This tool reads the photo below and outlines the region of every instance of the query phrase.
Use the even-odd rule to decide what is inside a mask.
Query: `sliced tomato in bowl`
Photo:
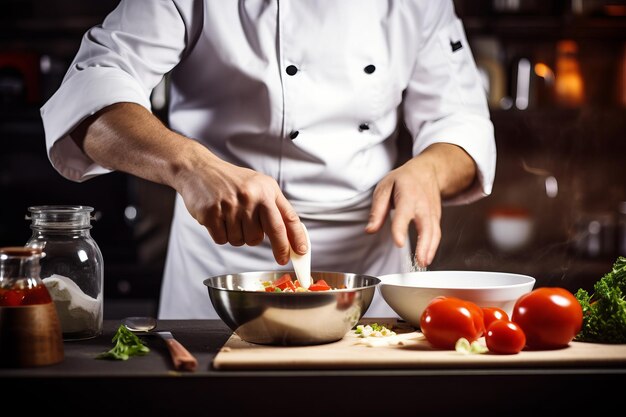
[[[311,284],[308,289],[311,291],[326,291],[331,289],[331,288],[327,283],[325,280],[321,279]]]
[[[287,273],[285,273],[271,284],[275,287],[281,288],[279,289],[284,290],[290,286],[290,284],[293,286],[291,275]]]

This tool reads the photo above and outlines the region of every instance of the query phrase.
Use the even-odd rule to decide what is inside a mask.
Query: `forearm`
[[[474,160],[461,148],[455,145],[446,143],[437,143],[430,146],[421,153],[406,163],[409,164],[417,164],[422,171],[424,166],[429,166],[432,168],[427,175],[433,175],[443,198],[449,198],[465,190],[476,180],[477,170]]]
[[[70,135],[82,150],[97,163],[110,169],[122,171],[155,182],[176,188],[177,175],[186,170],[200,157],[211,159],[215,158],[207,149],[196,142],[170,130],[145,108],[133,103],[118,103],[107,107],[82,122]]]
[[[294,248],[301,255],[307,252],[306,239],[298,215],[284,196],[273,178],[246,168],[236,166],[220,159],[207,148],[195,141],[171,131],[147,110],[139,105],[127,103],[119,103],[106,108],[86,120],[72,132],[71,136],[85,153],[96,162],[108,168],[121,171],[172,187],[181,195],[188,211],[199,223],[206,227],[216,243],[221,244],[229,243],[235,246],[246,244],[253,246],[263,241],[265,234],[269,238],[275,258],[283,266],[289,261],[290,247]]]

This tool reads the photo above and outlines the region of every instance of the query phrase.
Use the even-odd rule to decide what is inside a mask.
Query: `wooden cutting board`
[[[361,338],[352,330],[340,341],[323,345],[288,347],[259,345],[246,342],[233,333],[215,357],[213,367],[220,370],[289,369],[389,369],[445,368],[526,367],[533,366],[550,367],[622,366],[626,365],[626,344],[616,345],[576,342],[571,342],[569,346],[563,349],[544,351],[523,351],[515,355],[481,354],[465,354],[450,350],[437,350],[431,347],[422,334],[407,324],[398,322],[394,319],[380,319],[371,318],[362,320],[361,324],[376,322],[391,325],[398,336],[391,339],[377,338]],[[479,341],[484,344],[484,338]],[[368,345],[370,341],[374,346]]]

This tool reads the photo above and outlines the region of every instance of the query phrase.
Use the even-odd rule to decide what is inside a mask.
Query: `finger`
[[[440,215],[436,213],[430,213],[426,216],[422,217],[416,217],[414,221],[418,230],[418,238],[416,248],[416,261],[419,266],[426,267],[431,264],[433,260],[441,239]]]
[[[438,221],[433,224],[433,233],[431,239],[431,244],[429,249],[427,253],[427,259],[426,257],[427,266],[432,263],[440,243],[441,239],[441,229],[440,222]]]
[[[436,198],[436,203],[432,206],[431,217],[432,233],[429,247],[426,253],[425,261],[427,266],[431,264],[434,258],[440,243],[442,234],[441,229],[441,223],[442,209],[439,194],[435,194]]]
[[[245,244],[252,246],[255,246],[259,244],[263,241],[264,235],[259,215],[259,211],[258,208],[254,208],[254,209],[246,211],[242,219],[242,226]]]
[[[206,227],[210,235],[215,242],[220,245],[226,244],[228,241],[226,230],[224,222],[222,218],[221,211],[218,209],[210,209],[206,215],[197,220]]]
[[[277,198],[276,203],[283,219],[290,245],[296,253],[303,255],[308,252],[307,239],[299,217],[296,212],[286,198],[281,193]]]
[[[416,216],[414,220],[417,233],[417,241],[415,251],[415,262],[420,267],[426,267],[430,264],[428,261],[428,254],[430,249],[433,231],[432,228],[432,224],[430,220],[430,216]]]
[[[236,205],[234,205],[223,203],[222,211],[224,214],[224,222],[228,241],[231,245],[236,246],[242,246],[245,242],[243,237],[243,233],[241,221],[241,217],[238,210]]]
[[[414,212],[410,210],[406,204],[402,204],[400,200],[396,206],[391,225],[392,236],[395,244],[399,247],[403,247],[407,240],[408,228],[411,221],[413,221],[414,216]]]
[[[264,232],[269,238],[274,257],[280,265],[284,265],[289,262],[290,248],[285,225],[281,213],[275,205],[261,205],[259,215],[262,228]]]
[[[393,189],[393,182],[382,182],[377,185],[373,193],[372,206],[369,217],[368,223],[365,229],[367,233],[374,233],[378,231],[383,224],[391,205],[391,197]]]
[[[222,245],[228,243],[227,232],[224,224],[220,221],[219,225],[217,224],[207,227],[208,232],[213,239],[216,244]]]

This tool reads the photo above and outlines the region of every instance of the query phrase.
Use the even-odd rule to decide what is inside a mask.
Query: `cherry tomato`
[[[555,349],[567,346],[579,332],[582,326],[583,316],[582,309],[579,303],[572,293],[561,287],[543,287],[534,290],[520,297],[515,304],[512,315],[511,320],[520,326],[526,335],[526,348],[531,349]]]
[[[505,311],[500,308],[496,307],[482,307],[483,314],[484,318],[484,325],[486,330],[492,322],[496,320],[505,320],[509,321],[510,319],[508,315]]]
[[[497,319],[492,321],[486,331],[485,338],[487,347],[491,352],[501,354],[517,354],[525,347],[526,341],[526,337],[523,331],[516,323],[507,320]]]
[[[466,338],[470,343],[482,336],[484,329],[483,314],[481,309],[476,304],[454,297],[450,297],[440,296],[433,299],[424,310],[420,319],[420,328],[422,332],[431,345],[437,348],[446,349],[454,349],[455,344],[459,338]]]

